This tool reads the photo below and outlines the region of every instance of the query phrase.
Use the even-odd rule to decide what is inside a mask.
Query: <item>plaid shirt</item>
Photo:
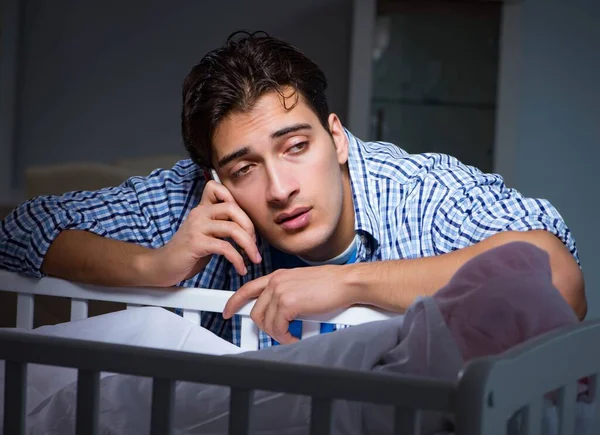
[[[528,198],[505,186],[501,177],[494,174],[486,174],[447,155],[434,153],[410,155],[393,144],[380,142],[362,142],[347,131],[349,142],[349,166],[356,217],[355,230],[359,238],[357,262],[427,257],[447,253],[469,246],[501,231],[544,229],[556,235],[567,247],[579,263],[578,253],[573,236],[556,209],[547,200]],[[0,225],[0,266],[33,277],[41,277],[40,266],[53,239],[64,229],[86,230],[102,236],[155,248],[161,247],[172,238],[188,214],[200,201],[205,181],[201,171],[191,160],[182,160],[169,170],[158,169],[146,177],[132,177],[119,186],[95,191],[77,191],[58,196],[43,196],[27,201],[11,213]],[[271,260],[267,244],[259,238],[259,249],[264,261],[259,265],[250,264],[248,275],[241,277],[223,256],[214,256],[202,273],[179,284],[188,287],[236,290],[249,281],[271,272]],[[241,320],[236,316],[226,322],[219,313],[202,313],[202,326],[239,346]],[[259,347],[271,346],[272,340],[261,331]]]

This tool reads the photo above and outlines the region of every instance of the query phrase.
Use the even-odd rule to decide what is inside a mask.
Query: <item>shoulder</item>
[[[178,162],[172,167],[167,169],[157,168],[148,175],[131,177],[121,186],[130,191],[142,208],[147,208],[153,214],[163,215],[167,214],[178,219],[177,226],[191,209],[199,203],[205,183],[202,171],[197,165],[187,158]]]
[[[426,186],[433,186],[445,190],[452,190],[484,184],[503,184],[503,179],[497,174],[484,173],[480,169],[466,164],[451,155],[440,153],[430,153],[410,154],[396,145],[388,142],[360,142],[356,145],[361,149],[361,153],[365,163],[365,169],[369,177],[375,182],[381,182],[391,186],[402,186],[404,191]]]
[[[135,188],[146,189],[150,187],[160,188],[171,187],[179,185],[189,185],[204,181],[202,176],[202,172],[198,166],[189,159],[185,159],[177,162],[173,167],[167,169],[159,168],[156,169],[146,176],[135,176],[128,179],[125,184]]]

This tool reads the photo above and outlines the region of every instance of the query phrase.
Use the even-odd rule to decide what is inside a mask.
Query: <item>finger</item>
[[[234,222],[226,221],[210,221],[204,229],[204,235],[221,239],[230,238],[243,250],[251,261],[257,264],[261,262],[262,258],[255,242],[250,235]]]
[[[262,259],[255,241],[249,234],[236,223],[228,221],[215,220],[208,222],[206,229],[204,231],[205,235],[220,238],[231,238],[243,249],[252,261],[258,264]]]
[[[247,270],[243,258],[240,254],[229,242],[215,238],[209,237],[203,237],[199,243],[202,243],[201,248],[210,253],[224,256],[234,267],[240,275],[247,275]]]
[[[200,204],[204,205],[211,204],[217,204],[222,202],[235,203],[235,200],[227,188],[223,185],[212,180],[209,180],[206,184],[203,190],[202,196]]]
[[[291,334],[288,330],[286,333],[279,337],[273,337],[275,340],[282,344],[291,344],[299,341],[299,339],[291,335]]]
[[[265,321],[265,312],[268,306],[272,303],[271,299],[273,294],[270,290],[268,286],[258,297],[254,306],[251,311],[250,315],[255,324],[262,330],[266,332]]]
[[[266,275],[249,282],[240,287],[230,298],[226,304],[223,313],[223,317],[226,319],[230,318],[235,313],[252,298],[256,298],[260,295],[267,285],[270,277],[270,275]]]
[[[246,214],[239,206],[231,193],[226,187],[221,184],[211,180],[205,186],[200,203],[200,205],[220,205],[221,207],[210,210],[219,210],[220,216],[212,216],[213,219],[229,219],[234,220],[251,235],[255,238],[255,233],[254,226],[249,218]]]
[[[265,324],[268,326],[271,336],[279,342],[283,344],[289,344],[298,339],[293,337],[289,331],[291,321],[295,319],[293,315],[292,317],[288,311],[287,313],[281,303],[281,299],[274,296],[269,306],[265,315]]]
[[[207,215],[209,219],[217,220],[232,221],[236,223],[254,239],[256,243],[256,235],[255,228],[252,222],[245,212],[235,203],[223,203],[221,204],[217,204],[211,207]]]
[[[264,317],[264,332],[271,336],[273,338],[280,342],[279,337],[285,333],[285,330],[279,334],[275,331],[275,319],[277,315],[278,305],[278,299],[276,295],[273,295],[270,299],[269,303],[266,307]],[[269,291],[273,294],[272,287],[268,286],[265,292]]]
[[[293,337],[289,332],[290,324],[293,319],[288,317],[284,311],[279,306],[275,313],[275,316],[273,320],[273,333],[278,337],[282,337],[282,341],[279,342],[286,344],[290,343],[289,338]]]

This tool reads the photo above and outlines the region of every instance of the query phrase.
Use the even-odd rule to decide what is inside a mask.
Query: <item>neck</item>
[[[312,261],[303,257],[298,257],[302,261],[310,266],[315,266],[328,264],[339,265],[346,264],[352,256],[356,249],[356,244],[355,240],[352,240],[345,250],[345,251],[335,257],[326,260],[320,261]]]
[[[332,235],[325,245],[327,246],[326,250],[322,251],[318,258],[306,258],[306,260],[316,262],[321,262],[330,260],[338,256],[344,252],[354,240],[355,236],[355,211],[349,172],[347,164],[342,173],[343,193],[342,208],[338,224]]]

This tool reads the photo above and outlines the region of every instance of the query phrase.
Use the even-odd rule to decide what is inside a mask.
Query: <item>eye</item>
[[[288,152],[290,152],[293,154],[298,153],[304,150],[308,144],[308,142],[304,141],[306,142],[302,142],[292,145],[289,149],[288,147]]]
[[[241,168],[233,173],[232,176],[234,178],[239,178],[248,173],[251,168],[252,165],[246,165]]]

